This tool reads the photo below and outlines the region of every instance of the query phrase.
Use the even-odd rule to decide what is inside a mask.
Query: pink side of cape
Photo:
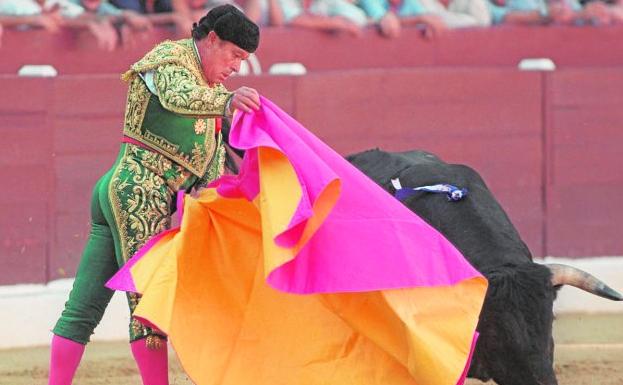
[[[294,244],[300,235],[300,229],[311,215],[314,202],[332,180],[341,180],[341,193],[336,205],[320,228],[294,260],[272,271],[268,278],[268,284],[280,290],[296,293],[354,292],[407,287],[449,285],[480,275],[463,257],[457,249],[439,233],[307,130],[267,99],[262,98],[262,108],[254,114],[237,114],[230,133],[230,145],[247,151],[242,167],[247,174],[243,177],[217,181],[213,184],[224,197],[241,187],[248,191],[246,179],[258,180],[257,148],[263,146],[275,149],[285,154],[294,168],[303,191],[302,197],[289,225],[276,239],[277,243],[285,246]],[[249,200],[255,197],[246,195]]]
[[[424,286],[447,286],[480,275],[448,240],[298,123],[267,99],[262,97],[260,110],[252,114],[236,114],[229,137],[232,147],[247,150],[238,176],[224,176],[211,183],[223,197],[245,197],[252,201],[259,192],[258,147],[269,147],[284,153],[294,168],[303,192],[302,197],[288,227],[279,234],[275,240],[279,245],[288,246],[296,243],[306,222],[311,216],[314,203],[328,184],[337,179],[341,181],[341,193],[336,205],[319,229],[294,259],[268,273],[268,283],[278,290],[301,294],[369,291]],[[126,290],[133,285],[129,269],[160,237],[149,242],[132,259],[108,284],[111,289]]]

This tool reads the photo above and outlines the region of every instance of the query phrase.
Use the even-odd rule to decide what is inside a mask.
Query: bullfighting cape
[[[107,283],[113,289],[138,292],[143,296],[133,315],[167,333],[185,371],[199,385],[407,385],[452,385],[463,383],[477,335],[475,330],[488,283],[449,241],[264,97],[261,109],[253,114],[237,114],[233,121],[229,144],[246,151],[239,175],[222,176],[197,195],[179,197],[180,226],[156,236]]]

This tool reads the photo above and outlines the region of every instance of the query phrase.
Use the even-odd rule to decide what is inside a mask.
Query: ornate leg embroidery
[[[119,234],[122,261],[125,262],[133,255],[153,236],[170,227],[170,219],[174,194],[177,190],[192,174],[161,155],[128,143],[124,155],[112,177],[109,189],[109,198]],[[136,319],[132,318],[130,326],[131,341],[154,334],[152,330],[142,325]],[[131,313],[133,313],[141,297],[135,293],[129,293],[128,297]]]

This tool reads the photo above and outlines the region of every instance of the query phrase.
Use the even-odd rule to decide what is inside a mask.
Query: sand
[[[554,327],[556,345],[555,366],[560,385],[623,385],[623,314],[605,314],[603,315],[566,315],[557,317]],[[108,384],[141,385],[140,378],[126,342],[95,342],[89,345],[77,374],[74,384],[81,385],[99,385]],[[33,347],[16,349],[0,350],[0,385],[47,385],[47,367],[49,347]],[[171,353],[171,385],[191,385],[192,383],[182,371],[173,353]],[[470,379],[468,385],[478,385],[483,383]]]

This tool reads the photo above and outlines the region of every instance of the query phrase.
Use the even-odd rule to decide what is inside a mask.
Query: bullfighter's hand
[[[587,4],[586,4],[583,10],[583,14],[586,19],[591,22],[598,25],[607,25],[613,23],[613,14],[612,14],[609,6],[604,3],[600,1],[593,1]]]
[[[148,31],[152,29],[152,23],[148,18],[133,11],[124,11],[124,20],[133,30],[142,31]]]
[[[566,3],[560,1],[556,1],[548,5],[548,14],[552,22],[556,24],[569,24],[574,21],[575,13]]]
[[[260,102],[259,93],[255,89],[243,86],[234,91],[230,104],[230,110],[237,109],[247,113],[258,110],[260,106]]]
[[[394,38],[399,36],[401,31],[401,26],[400,21],[398,17],[395,13],[391,12],[387,12],[379,21],[379,27],[382,35],[389,38]]]

